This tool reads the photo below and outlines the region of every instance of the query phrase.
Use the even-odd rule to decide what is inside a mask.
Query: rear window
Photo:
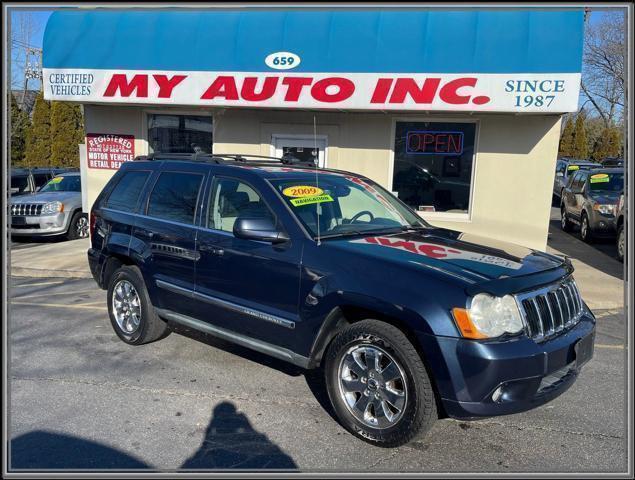
[[[200,174],[181,172],[162,172],[155,184],[148,203],[147,215],[162,219],[188,224],[193,224],[195,216],[197,200],[204,175]]]
[[[110,208],[127,212],[135,212],[141,192],[150,174],[150,171],[131,171],[123,174],[115,187],[109,196],[104,206]]]

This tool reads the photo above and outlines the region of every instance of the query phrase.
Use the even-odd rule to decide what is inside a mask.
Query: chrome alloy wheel
[[[568,222],[565,209],[561,209],[561,226],[563,230],[565,230],[567,226]]]
[[[141,305],[138,293],[132,283],[126,280],[120,280],[115,286],[113,290],[112,303],[113,311],[118,327],[126,334],[132,334],[139,328],[141,317]]]
[[[404,370],[391,355],[376,345],[357,345],[350,348],[343,356],[338,369],[339,390],[342,398],[348,409],[354,417],[366,425],[375,428],[384,429],[395,425],[403,415],[407,402],[406,376]]]
[[[83,216],[78,219],[78,220],[75,227],[77,236],[79,238],[84,238],[88,237],[89,233],[89,226],[88,219]]]

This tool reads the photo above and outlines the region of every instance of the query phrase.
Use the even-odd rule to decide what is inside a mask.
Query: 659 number
[[[271,54],[266,57],[265,62],[268,67],[279,70],[286,70],[294,68],[300,63],[300,57],[297,55],[290,52],[277,52]]]

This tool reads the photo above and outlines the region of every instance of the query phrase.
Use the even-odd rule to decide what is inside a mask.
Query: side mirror
[[[282,243],[289,240],[288,234],[284,231],[278,228],[272,219],[268,218],[259,218],[239,217],[234,224],[233,231],[234,235],[238,238],[276,243]]]

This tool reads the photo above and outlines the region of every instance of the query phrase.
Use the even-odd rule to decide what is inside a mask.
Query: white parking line
[[[65,282],[63,281],[53,281],[51,282],[43,282],[30,284],[12,285],[13,288],[27,287],[36,286],[50,285],[61,284]]]
[[[84,304],[75,304],[77,305],[69,304],[62,304],[40,303],[35,303],[23,302],[11,301],[10,303],[14,305],[34,306],[45,307],[67,308],[76,309],[87,309],[98,310],[102,311],[107,310],[107,306],[95,306]]]
[[[595,344],[595,347],[598,348],[617,349],[624,349],[624,345],[617,345],[599,344]]]
[[[48,296],[51,297],[59,295],[71,295],[69,294],[77,295],[84,294],[93,293],[98,289],[89,290],[76,292],[75,291],[65,292],[57,292],[40,294],[26,295],[19,296],[15,297],[10,297],[13,298],[18,299],[31,298],[44,297]]]

